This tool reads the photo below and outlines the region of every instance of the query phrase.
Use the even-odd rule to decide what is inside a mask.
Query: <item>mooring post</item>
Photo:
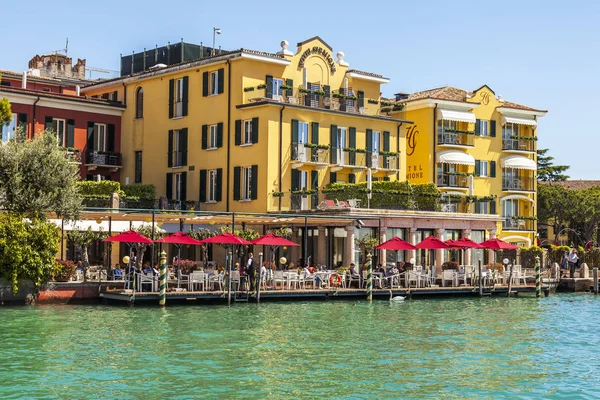
[[[593,286],[594,294],[599,294],[599,290],[598,273],[598,268],[593,268],[593,282],[594,280]]]
[[[260,288],[262,275],[261,270],[262,272],[263,258],[263,254],[261,251],[259,254],[259,262],[260,260],[258,271],[258,277],[256,280],[257,283],[256,292],[257,303],[260,303]]]
[[[233,259],[233,251],[229,251],[229,255],[228,272],[228,280],[227,284],[228,290],[228,306],[232,305],[231,304],[231,275]]]
[[[372,301],[372,257],[371,253],[368,253],[366,257],[367,267],[367,299],[368,301]]]
[[[541,297],[541,274],[540,257],[536,255],[535,259],[536,263],[535,263],[536,283],[536,297]]]
[[[508,288],[507,297],[510,297],[512,288],[512,282],[513,268],[514,262],[511,264],[510,265],[508,281]]]
[[[478,262],[478,280],[479,296],[482,297],[483,297],[482,277],[482,270],[481,259],[479,259]]]
[[[167,263],[166,252],[162,251],[160,255],[160,260],[159,283],[159,305],[163,308],[166,304],[166,296],[167,274]]]

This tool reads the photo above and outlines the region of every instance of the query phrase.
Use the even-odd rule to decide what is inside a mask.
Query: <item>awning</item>
[[[507,123],[519,124],[522,125],[537,126],[537,124],[536,120],[532,119],[509,116],[502,115],[501,118],[501,124],[504,125]]]
[[[470,155],[464,152],[455,150],[450,150],[444,151],[438,153],[437,157],[437,161],[441,163],[454,164],[466,165],[471,166],[475,166],[475,159]]]
[[[509,156],[501,159],[501,166],[504,168],[510,168],[532,170],[537,170],[537,163],[533,160],[523,156]]]
[[[475,115],[473,113],[466,111],[451,110],[443,109],[438,109],[438,119],[445,120],[456,121],[460,122],[475,123],[476,121]]]

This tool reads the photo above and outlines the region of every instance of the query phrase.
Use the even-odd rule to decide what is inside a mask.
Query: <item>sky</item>
[[[69,37],[69,54],[73,59],[86,58],[87,66],[118,71],[120,55],[179,41],[211,45],[213,27],[221,28],[222,34],[217,37],[217,45],[228,50],[243,48],[272,52],[280,51],[280,40],[287,39],[293,52],[296,43],[317,35],[333,47],[333,54],[343,50],[351,68],[378,73],[390,78],[390,83],[382,86],[383,96],[390,96],[397,92],[412,92],[447,85],[472,90],[486,84],[506,100],[550,111],[538,123],[538,148],[549,148],[556,164],[572,166],[568,172],[572,179],[600,179],[591,162],[597,158],[598,133],[588,118],[596,119],[600,97],[600,1],[506,0],[502,2],[447,0],[312,1],[185,1],[167,2],[154,0],[100,1],[65,0],[55,4],[38,0],[30,0],[25,6],[13,1],[2,5],[3,55],[0,60],[0,70],[26,71],[28,61],[35,55],[63,49]]]

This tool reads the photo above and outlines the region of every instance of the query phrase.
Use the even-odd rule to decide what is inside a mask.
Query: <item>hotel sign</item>
[[[329,52],[321,47],[315,46],[303,52],[300,58],[299,65],[298,63],[299,68],[303,68],[306,60],[310,55],[315,54],[321,55],[325,60],[328,63],[331,73],[333,73],[336,71],[336,67],[335,62],[333,58]]]

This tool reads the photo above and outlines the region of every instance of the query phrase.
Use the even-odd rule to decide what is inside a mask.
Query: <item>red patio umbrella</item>
[[[451,249],[451,245],[445,243],[445,242],[438,238],[432,235],[423,240],[415,246],[418,249],[426,249],[430,250],[441,249]]]
[[[180,231],[172,234],[161,239],[154,241],[160,243],[167,243],[183,245],[202,245],[201,241],[198,240],[191,237],[185,233]]]
[[[132,243],[136,243],[153,244],[152,240],[137,232],[130,230],[114,236],[109,237],[103,240],[105,242],[113,242]]]
[[[405,241],[398,237],[394,237],[389,240],[374,247],[377,249],[392,250],[398,251],[409,250],[415,250],[416,248],[415,246]]]
[[[250,245],[250,242],[240,237],[229,232],[226,232],[219,235],[214,236],[200,241],[199,240],[200,244],[220,244],[241,245]]]
[[[496,250],[514,250],[518,249],[518,246],[505,242],[497,238],[493,238],[488,240],[481,243],[480,244],[481,248],[491,249]]]
[[[450,244],[457,247],[465,249],[469,248],[482,249],[483,247],[479,244],[475,242],[468,238],[466,238],[462,237],[464,238],[462,238],[458,240],[447,240],[446,243],[452,242]]]
[[[254,240],[249,243],[254,245],[273,246],[300,246],[296,243],[282,237],[272,234],[267,234]]]

